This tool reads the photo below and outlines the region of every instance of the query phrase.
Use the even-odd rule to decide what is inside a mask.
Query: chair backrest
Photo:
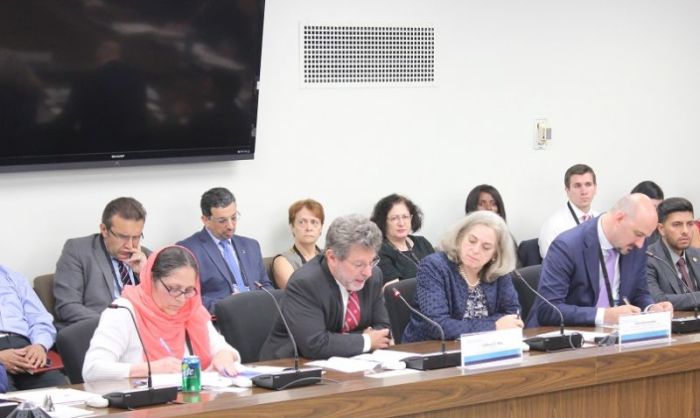
[[[33,287],[40,300],[46,309],[50,314],[54,315],[54,310],[55,302],[53,290],[54,274],[45,274],[35,278],[33,283]]]
[[[226,341],[239,351],[243,363],[255,362],[259,361],[260,349],[270,333],[279,314],[270,295],[261,290],[234,294],[216,304],[215,311],[219,328]],[[283,290],[274,289],[270,291],[279,302],[284,294]]]
[[[537,238],[526,240],[521,242],[518,247],[518,257],[523,267],[538,265],[542,263],[542,259],[540,254],[540,250]]]
[[[57,335],[56,344],[64,365],[64,370],[72,384],[76,384],[83,383],[82,371],[85,355],[89,347],[92,337],[99,322],[99,317],[95,317],[77,322],[67,326],[59,331]]]
[[[531,309],[537,297],[522,281],[514,277],[513,278],[513,284],[517,293],[521,307],[521,317],[523,320],[527,319]],[[538,286],[541,269],[541,265],[538,264],[518,269],[518,270],[525,280],[533,289],[537,290]]]
[[[393,287],[399,291],[406,301],[410,303],[415,308],[417,308],[415,301],[416,285],[416,278],[411,278],[402,280],[395,284],[387,286],[384,291],[385,304],[391,325],[393,338],[396,343],[400,343],[403,332],[410,319],[411,312],[402,301],[394,297],[393,292]]]
[[[264,268],[266,273],[274,285],[275,281],[275,280],[273,276],[272,265],[273,267],[274,256],[270,257],[264,257],[263,260]]]

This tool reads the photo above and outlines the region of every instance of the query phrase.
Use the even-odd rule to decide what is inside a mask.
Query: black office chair
[[[517,293],[521,307],[521,317],[524,321],[527,319],[530,311],[537,297],[522,281],[515,277],[512,280]],[[518,271],[529,285],[537,291],[541,269],[541,265],[538,264],[518,269]]]
[[[416,284],[416,278],[402,280],[395,284],[387,286],[384,291],[385,305],[387,309],[391,325],[391,329],[394,340],[397,344],[401,342],[402,334],[410,319],[411,312],[402,301],[394,297],[392,288],[396,288],[411,306],[418,308],[415,302]]]
[[[84,383],[82,375],[82,370],[85,356],[90,344],[91,339],[99,322],[99,318],[90,318],[70,325],[60,330],[57,335],[56,343],[58,351],[63,361],[64,367],[64,371],[72,384]]]
[[[537,238],[523,241],[519,244],[518,249],[518,257],[521,263],[521,267],[525,267],[542,264],[542,258],[540,254],[540,250]]]
[[[227,342],[239,351],[243,363],[255,362],[259,361],[260,349],[270,333],[279,314],[270,295],[261,290],[235,294],[215,304],[215,312],[220,330]],[[283,290],[275,289],[271,291],[278,303],[284,294]]]

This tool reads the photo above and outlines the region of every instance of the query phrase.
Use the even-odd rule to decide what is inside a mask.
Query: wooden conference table
[[[328,371],[325,377],[339,381],[277,392],[255,387],[239,394],[204,392],[195,395],[179,394],[179,399],[184,404],[160,406],[132,411],[109,409],[95,410],[98,414],[147,418],[184,416],[209,417],[251,416],[258,418],[287,416],[360,417],[412,416],[417,417],[648,417],[700,417],[700,334],[673,335],[673,342],[631,347],[593,347],[549,353],[525,353],[525,358],[519,364],[475,371],[452,368],[381,379],[368,378],[361,373],[350,374]],[[438,349],[440,343],[432,341],[393,347],[401,350],[417,352],[430,352]],[[117,388],[105,386],[106,382],[100,385],[80,385],[74,386],[103,394]],[[526,330],[526,335],[553,330],[553,328]],[[264,363],[275,365],[291,365],[291,360]],[[458,348],[458,343],[450,342],[448,348]]]

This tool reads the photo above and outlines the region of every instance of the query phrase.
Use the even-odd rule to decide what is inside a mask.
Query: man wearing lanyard
[[[559,235],[552,244],[543,262],[539,285],[539,292],[562,311],[565,325],[581,325],[588,326],[617,323],[620,315],[644,311],[673,311],[673,306],[668,302],[654,303],[647,288],[645,273],[646,267],[645,240],[653,231],[657,222],[656,210],[648,197],[641,194],[631,194],[620,199],[611,210],[590,222],[585,222],[574,228]],[[560,325],[560,314],[539,299],[535,304],[527,321],[528,327],[543,325]]]
[[[138,275],[150,252],[147,248],[141,246],[146,213],[141,203],[131,197],[120,197],[109,202],[103,212],[98,234],[67,240],[57,263],[54,278],[54,288],[56,323],[59,328],[86,319],[97,317],[115,299],[119,297],[124,286],[138,284]]]
[[[592,209],[592,202],[596,194],[597,188],[596,176],[592,168],[584,164],[577,164],[566,170],[564,179],[565,189],[568,199],[567,203],[547,219],[541,228],[538,240],[541,257],[544,258],[552,241],[561,233],[596,216],[600,213]]]

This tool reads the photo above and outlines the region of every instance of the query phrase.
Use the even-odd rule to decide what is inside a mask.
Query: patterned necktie
[[[129,272],[125,264],[121,261],[117,260],[117,265],[119,274],[119,278],[122,288],[127,285],[131,285],[131,281],[130,279]]]
[[[582,217],[582,222],[585,222],[589,220],[590,218],[591,220],[591,216],[587,214],[584,214]]]
[[[682,278],[690,292],[694,292],[696,290],[693,281],[690,279],[689,274],[687,267],[686,260],[682,256],[677,263],[678,270],[680,271]]]
[[[240,292],[244,292],[248,291],[248,287],[245,284],[243,280],[242,275],[238,261],[235,255],[230,241],[228,240],[223,240],[219,242],[219,243],[223,250],[224,258],[229,268],[233,275],[235,280],[234,287],[234,293]]]
[[[613,283],[615,275],[617,257],[617,252],[614,248],[606,250],[605,255],[605,266],[611,287]],[[610,307],[609,298],[604,276],[601,274],[599,285],[599,296],[596,305],[597,308],[606,308]]]
[[[360,310],[359,297],[357,292],[350,292],[349,296],[348,301],[344,323],[342,329],[342,333],[347,333],[352,331],[358,327],[359,323],[361,311]]]

